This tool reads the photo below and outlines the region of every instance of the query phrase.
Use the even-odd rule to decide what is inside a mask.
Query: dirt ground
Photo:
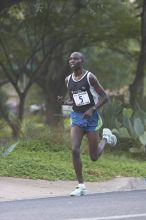
[[[0,201],[4,201],[21,200],[26,199],[43,198],[59,196],[68,196],[73,189],[77,186],[77,182],[75,181],[59,181],[61,180],[56,181],[38,180],[26,179],[7,177],[0,177]],[[109,181],[103,182],[88,182],[84,183],[86,184],[88,194],[99,193],[109,192],[116,191],[137,190],[142,189],[146,189],[146,181],[144,178],[124,177],[117,177]]]

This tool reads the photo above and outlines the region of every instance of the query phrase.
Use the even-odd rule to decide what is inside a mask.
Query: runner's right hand
[[[58,96],[57,98],[57,102],[62,105],[64,104],[64,100],[63,96]]]

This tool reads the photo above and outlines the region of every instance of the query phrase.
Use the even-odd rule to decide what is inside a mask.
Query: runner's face
[[[69,64],[72,70],[76,70],[81,68],[82,66],[82,60],[81,56],[77,53],[73,53],[73,55],[72,53],[69,59]]]

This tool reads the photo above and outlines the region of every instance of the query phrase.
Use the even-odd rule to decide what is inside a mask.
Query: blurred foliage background
[[[64,83],[64,79],[70,72],[68,64],[68,58],[71,52],[76,51],[84,52],[86,59],[85,67],[94,73],[102,84],[111,98],[111,101],[100,112],[103,118],[104,125],[112,129],[118,136],[119,140],[118,142],[119,150],[129,151],[136,154],[146,155],[146,99],[145,83],[146,61],[146,1],[128,0],[72,0],[68,1],[64,0],[34,0],[30,1],[24,0],[16,0],[10,1],[6,0],[2,0],[0,7],[0,116],[1,144],[6,146],[6,142],[35,138],[42,136],[45,134],[54,136],[53,129],[59,134],[58,143],[63,143],[64,129],[69,136],[69,121],[68,116],[56,102],[56,98],[59,94],[65,96],[67,92]]]

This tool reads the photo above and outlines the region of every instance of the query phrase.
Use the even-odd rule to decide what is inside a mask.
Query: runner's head
[[[74,70],[81,69],[83,65],[84,61],[84,55],[80,52],[74,52],[70,55],[69,60],[69,64],[72,70]]]

